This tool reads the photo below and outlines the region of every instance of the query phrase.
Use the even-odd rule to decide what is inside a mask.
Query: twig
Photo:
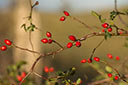
[[[43,76],[39,74],[34,71],[33,73],[37,76],[45,80],[49,80],[45,77],[43,77]]]
[[[122,24],[126,26],[127,28],[128,25],[125,23],[120,15],[118,15],[118,17]],[[116,12],[118,12],[117,5],[117,0],[115,0],[115,8]]]
[[[92,28],[82,21],[72,16],[70,16],[72,19],[82,24],[86,27],[90,29],[92,29]]]
[[[90,58],[91,60],[97,48],[102,44],[105,39],[103,39],[93,50],[91,54]]]
[[[32,53],[36,53],[36,54],[40,55],[42,54],[36,51],[31,50],[26,48],[23,48],[18,46],[13,43],[12,46],[14,46],[14,47],[19,49],[22,50],[27,51]]]
[[[60,47],[63,48],[63,46],[59,43],[56,41],[54,40],[52,41]]]
[[[102,84],[106,82],[110,82],[111,81],[108,77],[107,79],[105,79],[93,82],[88,84],[89,85],[98,85]],[[111,85],[117,85],[117,84],[113,82],[113,84]]]

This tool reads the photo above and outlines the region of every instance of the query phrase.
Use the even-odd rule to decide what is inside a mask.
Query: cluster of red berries
[[[75,36],[71,35],[69,37],[70,40],[75,42],[75,45],[76,47],[80,47],[81,46],[81,42],[78,40],[77,40]],[[70,42],[67,44],[67,48],[71,48],[73,45],[73,44],[74,43]]]
[[[110,73],[108,73],[108,77],[111,78],[113,77],[113,75]],[[115,76],[114,77],[114,80],[118,80],[119,78],[117,75]]]
[[[67,17],[63,16],[60,18],[60,21],[64,21],[66,18]],[[63,11],[63,12],[66,16],[70,16],[70,15],[67,11]]]
[[[26,72],[22,72],[21,75],[17,75],[17,79],[20,83],[25,76],[26,76]]]
[[[46,65],[44,68],[44,70],[46,73],[51,72],[55,71],[54,70],[54,68],[52,67],[48,68]]]
[[[102,29],[102,32],[108,31],[109,32],[113,31],[112,30],[111,25],[110,27],[108,23],[104,23],[103,25],[102,23],[102,27],[105,29]]]
[[[107,54],[107,56],[109,59],[113,59],[113,58],[112,54]],[[115,57],[116,60],[120,60],[120,57],[118,56]]]
[[[47,43],[51,44],[53,42],[52,38],[51,40],[52,34],[50,32],[46,32],[46,36],[49,38],[51,39],[44,38],[42,40],[41,38],[41,42],[46,44]]]
[[[6,45],[10,46],[11,44],[12,46],[12,42],[10,40],[6,39],[5,38],[4,43],[7,44],[2,46],[1,45],[0,50],[4,51],[7,50],[7,46]]]
[[[91,63],[92,61],[93,60],[89,58],[89,59],[86,60],[86,59],[81,60],[81,63],[87,63],[85,62]],[[97,62],[101,61],[100,60],[100,59],[101,58],[97,57],[92,58]]]

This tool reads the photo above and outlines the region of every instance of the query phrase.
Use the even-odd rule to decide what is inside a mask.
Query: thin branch
[[[82,21],[72,16],[70,16],[72,19],[80,23],[86,27],[90,29],[92,29],[92,28]]]
[[[128,25],[125,23],[120,15],[118,15],[118,17],[122,24],[126,26],[127,28]],[[113,1],[115,2],[115,8],[116,12],[118,12],[117,5],[117,0]]]
[[[109,66],[115,71],[120,78],[122,80],[127,83],[128,83],[122,76],[118,71],[117,69],[113,67],[110,63],[104,61],[100,61],[100,62]]]
[[[56,41],[54,40],[52,41],[60,47],[63,48],[63,46],[59,43]]]
[[[29,31],[29,41],[32,49],[34,52],[34,46],[31,39],[31,35],[32,31]],[[35,56],[35,54],[33,53],[34,58]]]
[[[91,60],[97,48],[102,44],[105,39],[103,39],[93,50],[91,54],[90,58]]]
[[[30,76],[32,72],[30,70],[27,74],[22,80],[19,84],[20,85],[21,85],[26,78]]]
[[[45,80],[49,80],[45,77],[44,77],[41,75],[35,72],[33,72],[35,75]]]
[[[112,81],[108,78],[106,79],[105,79],[93,82],[88,84],[89,85],[98,85]],[[114,85],[118,85],[115,83],[111,84]]]
[[[31,49],[23,48],[18,46],[13,43],[12,46],[13,46],[18,49],[26,51],[33,53],[37,53],[36,54],[40,55],[42,54],[36,51],[30,50]]]

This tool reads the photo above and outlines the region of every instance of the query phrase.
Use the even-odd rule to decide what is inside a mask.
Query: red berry
[[[50,32],[47,32],[46,35],[47,37],[51,37],[52,36]]]
[[[0,49],[3,51],[4,51],[8,48],[4,45],[3,46],[2,45]]]
[[[88,63],[92,63],[92,59],[89,58],[88,61]]]
[[[105,29],[102,29],[102,32],[105,32]]]
[[[117,76],[115,76],[114,79],[117,80],[120,78]]]
[[[73,45],[70,41],[67,45],[67,48],[71,48]]]
[[[18,75],[17,78],[20,83],[22,81],[22,77]]]
[[[53,40],[51,38],[50,40],[49,38],[48,43],[51,44]]]
[[[48,43],[48,40],[45,38],[41,40],[41,42],[46,43]]]
[[[49,71],[48,67],[46,66],[45,65],[44,70],[47,74]]]
[[[107,23],[105,23],[101,25],[103,26],[101,27],[107,28],[109,25]]]
[[[120,60],[120,57],[118,56],[116,56],[116,60]]]
[[[40,2],[36,1],[35,5],[39,5],[39,3]]]
[[[88,60],[85,59],[81,60],[81,63],[86,63],[87,61]]]
[[[111,79],[112,75],[111,73],[110,73],[108,73],[108,77],[110,77]]]
[[[65,16],[62,16],[60,19],[60,21],[64,21],[65,20]]]
[[[76,37],[72,35],[70,35],[69,38],[70,40],[75,41],[76,41]]]
[[[69,13],[67,11],[63,11],[66,16],[69,16]]]
[[[100,58],[96,57],[94,57],[94,60],[98,62],[100,61]]]
[[[123,34],[122,30],[121,32],[120,30],[119,34]]]
[[[80,47],[81,45],[82,44],[78,41],[76,41],[76,45],[75,43],[76,47]]]
[[[12,43],[10,40],[6,39],[4,41],[6,45],[11,45]]]
[[[52,66],[50,69],[49,67],[49,72],[53,72],[54,70],[54,68]]]
[[[113,58],[112,54],[107,54],[108,58],[112,59]]]
[[[22,72],[21,76],[23,79],[26,75],[26,73],[24,72]]]
[[[112,28],[109,28],[107,29],[109,33],[110,32],[112,31]]]

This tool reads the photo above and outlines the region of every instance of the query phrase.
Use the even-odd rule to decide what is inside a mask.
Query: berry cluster
[[[107,56],[109,59],[113,59],[113,58],[112,54],[108,53],[110,54],[107,54]],[[120,57],[118,56],[115,57],[116,60],[120,60]]]
[[[92,63],[92,59],[88,58],[87,60],[85,59],[81,60],[81,63],[87,63],[85,62]],[[100,59],[101,58],[97,57],[92,58],[97,62],[101,61],[100,60]]]
[[[51,44],[53,40],[51,38],[52,36],[53,35],[49,32],[46,32],[46,36],[49,38],[51,39],[44,38],[42,40],[41,38],[41,42],[45,44],[47,43]]]
[[[113,80],[118,80],[120,78],[116,75],[117,76],[112,77],[114,76],[110,73],[108,73],[108,77],[111,78],[113,77],[115,79]]]
[[[82,46],[81,45],[81,43],[78,39],[77,40],[75,36],[71,35],[68,37],[70,40],[75,42],[75,46],[78,47]],[[73,45],[73,44],[74,43],[70,42],[67,44],[67,48],[71,48]]]
[[[102,27],[105,29],[102,29],[102,32],[109,31],[107,32],[112,32],[112,30],[111,25],[110,27],[108,23],[104,23],[103,25],[102,23]]]
[[[7,44],[2,46],[1,45],[0,50],[4,51],[7,50],[7,46],[6,45],[10,46],[11,44],[12,46],[12,42],[10,40],[6,39],[5,38],[4,43]]]
[[[60,21],[64,21],[66,18],[67,17],[63,16],[60,18]],[[63,12],[66,16],[70,16],[70,15],[67,11],[63,11]]]
[[[54,68],[52,67],[48,68],[46,65],[44,68],[44,70],[46,73],[51,72],[55,71],[54,70]]]
[[[25,76],[26,76],[26,72],[22,72],[21,75],[17,75],[17,79],[20,83]]]

